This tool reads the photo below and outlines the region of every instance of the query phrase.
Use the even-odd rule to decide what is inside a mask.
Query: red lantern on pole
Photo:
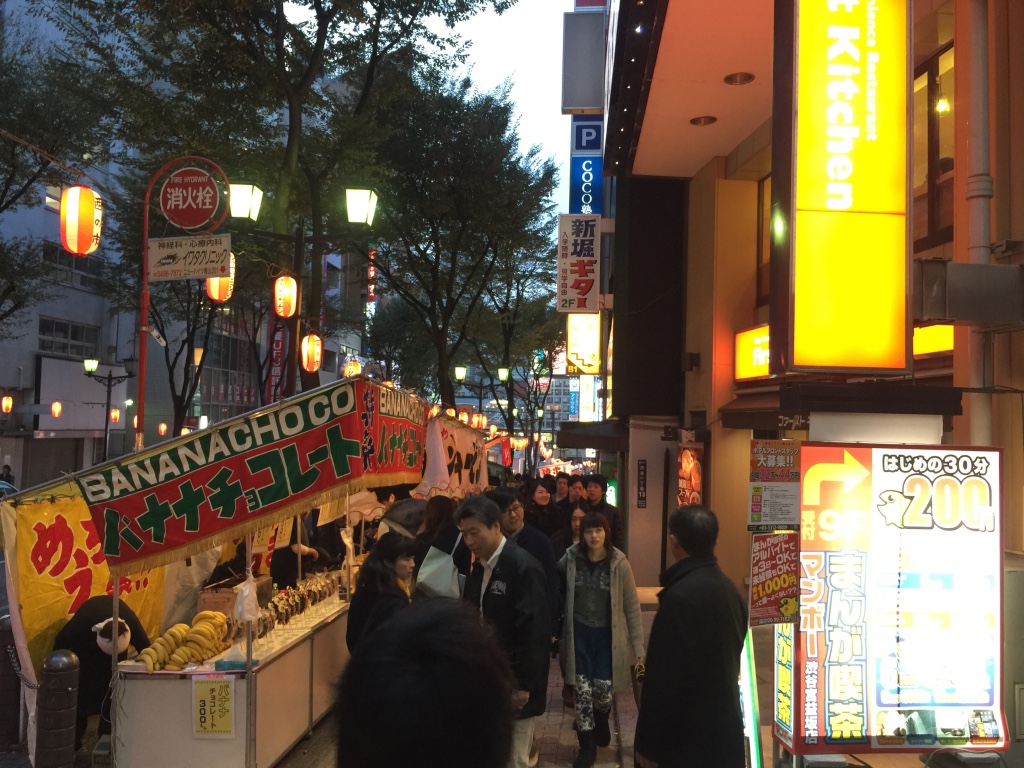
[[[162,422],[158,424],[158,434],[161,436],[165,436],[168,431],[168,426],[166,423]]]
[[[207,278],[206,283],[206,292],[211,301],[218,303],[224,303],[230,298],[233,292],[233,287],[235,275],[235,255],[230,253],[229,258],[228,275],[223,277]]]
[[[274,307],[276,315],[283,318],[289,318],[296,312],[297,285],[296,280],[292,277],[288,275],[282,275],[275,281],[274,292]]]
[[[110,419],[111,423],[119,423],[121,414],[120,409],[115,407],[110,409]]]
[[[51,404],[51,414],[53,418],[59,418],[62,412],[62,405],[60,401],[56,401]]]
[[[60,230],[62,245],[65,249],[76,256],[84,257],[95,251],[99,245],[102,226],[102,201],[98,193],[85,185],[76,185],[63,190],[60,205]]]
[[[13,408],[13,398],[10,396],[4,396],[0,402],[0,411],[6,414],[11,412]]]
[[[320,369],[322,361],[323,345],[322,338],[316,334],[308,334],[302,338],[301,345],[301,356],[303,369],[310,373],[315,373]]]

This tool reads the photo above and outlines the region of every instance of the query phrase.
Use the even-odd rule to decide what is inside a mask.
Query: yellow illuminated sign
[[[569,374],[585,374],[596,375],[600,373],[600,330],[601,314],[572,313],[567,315],[567,347],[566,351],[567,369]]]
[[[934,326],[915,327],[913,337],[913,353],[915,357],[933,354],[953,352],[954,344],[954,327],[950,325],[932,325]]]
[[[769,326],[765,324],[735,334],[735,366],[734,379],[740,381],[761,378],[769,376]]]
[[[742,331],[735,334],[735,367],[734,380],[741,381],[769,377],[769,369],[770,351],[769,326],[766,324]],[[952,352],[954,340],[953,325],[934,325],[933,326],[915,327],[913,331],[913,354],[915,358],[935,354]]]
[[[792,266],[793,273],[792,366],[793,370],[906,370],[908,366],[907,265],[907,3],[903,0],[829,0],[799,4],[797,27],[795,177]]]

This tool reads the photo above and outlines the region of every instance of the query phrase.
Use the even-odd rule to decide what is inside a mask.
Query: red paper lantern
[[[323,343],[321,337],[316,334],[308,334],[302,338],[301,345],[301,356],[303,369],[310,373],[315,373],[320,369],[322,361],[323,349]]]
[[[6,414],[11,412],[13,407],[13,398],[10,396],[4,396],[0,402],[0,411]]]
[[[353,360],[346,361],[344,368],[343,374],[345,378],[355,377],[359,375],[361,371],[361,365],[358,360]]]
[[[63,248],[76,256],[84,257],[95,251],[99,246],[102,227],[102,201],[98,193],[85,185],[76,185],[63,190],[60,205],[60,231]]]
[[[158,423],[158,432],[160,436],[165,436],[168,431],[168,426],[165,422]]]
[[[235,275],[235,256],[230,252],[229,259],[228,275],[224,277],[207,278],[206,283],[206,291],[209,298],[216,303],[224,303],[230,298],[233,292],[233,287]]]
[[[54,401],[51,406],[51,415],[55,418],[59,418],[62,412],[62,404],[58,401]]]
[[[120,409],[115,407],[110,409],[110,419],[111,423],[119,423],[121,414]]]
[[[297,285],[296,280],[292,277],[287,275],[283,275],[275,280],[274,293],[274,307],[276,315],[283,318],[289,318],[296,312],[297,298]]]

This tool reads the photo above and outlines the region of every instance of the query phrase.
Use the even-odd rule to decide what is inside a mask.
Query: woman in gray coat
[[[602,513],[588,513],[581,522],[582,541],[568,548],[558,564],[562,575],[565,600],[560,650],[565,660],[565,679],[574,683],[577,733],[580,748],[572,768],[590,768],[596,761],[596,747],[610,744],[609,716],[613,692],[631,687],[631,666],[642,660],[644,643],[639,601],[631,568],[623,553],[611,545],[610,525]]]

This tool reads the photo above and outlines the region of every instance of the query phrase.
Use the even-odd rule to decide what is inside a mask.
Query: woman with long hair
[[[396,532],[390,531],[380,537],[360,568],[357,578],[355,591],[350,603],[346,640],[349,650],[353,651],[362,638],[403,608],[409,605],[408,583],[411,578],[414,564],[412,540]]]
[[[643,660],[644,642],[639,600],[632,571],[624,553],[612,546],[610,526],[604,514],[589,512],[581,520],[582,541],[569,547],[559,562],[565,591],[564,612],[561,642],[566,664],[565,679],[574,683],[575,705],[579,751],[572,768],[590,768],[596,761],[596,748],[610,744],[609,716],[613,692],[631,687],[631,667]]]

